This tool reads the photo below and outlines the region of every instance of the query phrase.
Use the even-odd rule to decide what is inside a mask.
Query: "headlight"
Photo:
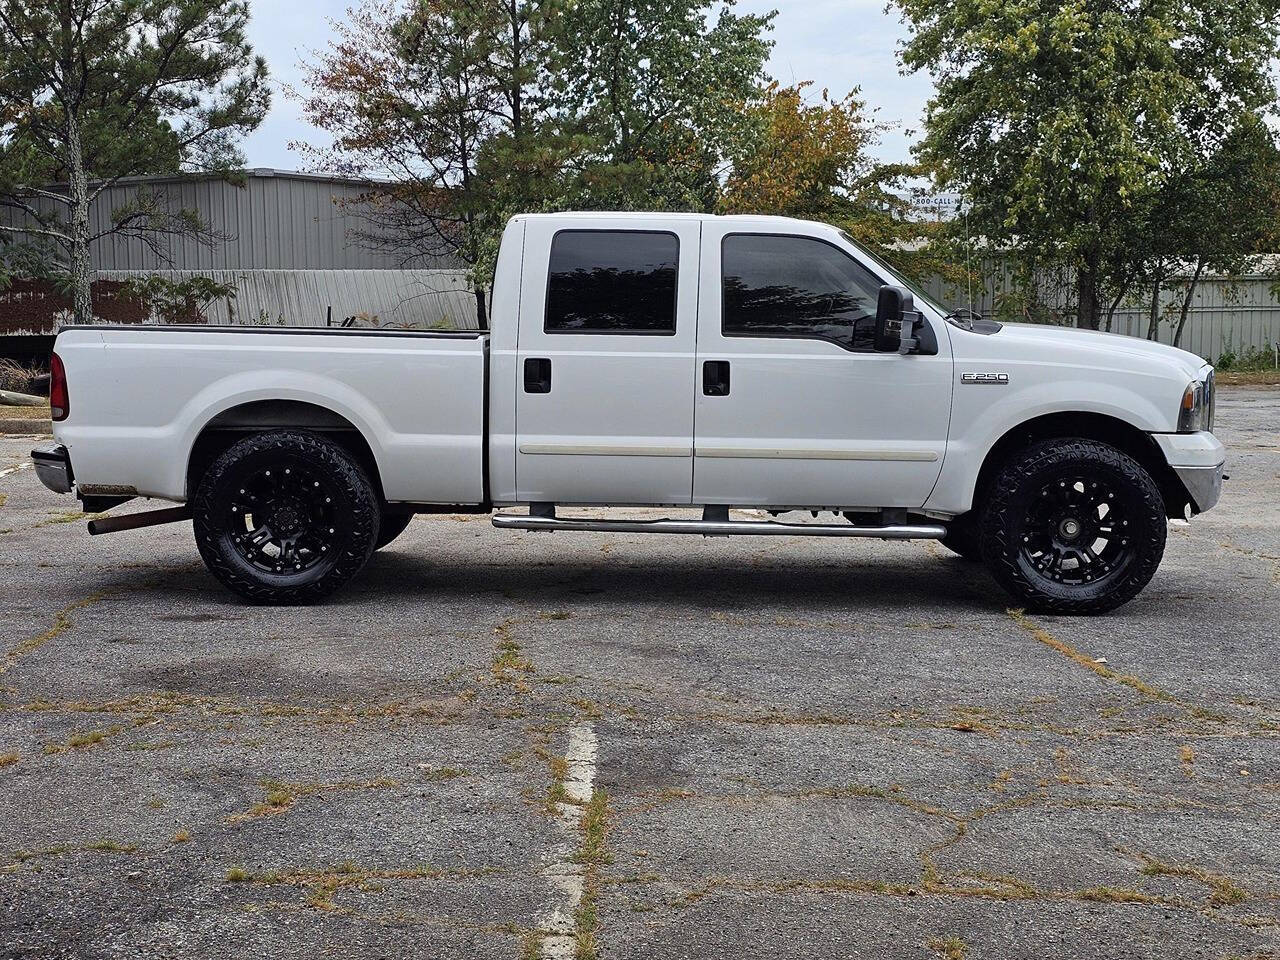
[[[1215,401],[1215,373],[1211,370],[1203,382],[1197,381],[1189,384],[1184,393],[1181,404],[1177,430],[1181,433],[1192,433],[1212,430],[1213,425]]]

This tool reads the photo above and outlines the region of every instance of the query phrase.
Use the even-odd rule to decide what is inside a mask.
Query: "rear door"
[[[694,218],[545,217],[528,220],[522,281],[516,391],[516,482],[520,501],[589,504],[687,504],[692,500],[694,385],[701,220]]]
[[[875,310],[879,287],[885,282],[836,231],[813,223],[785,228],[811,234],[771,233],[730,220],[707,222],[704,229],[694,499],[696,503],[788,507],[841,508],[922,507],[937,480],[946,448],[951,408],[952,362],[947,332],[934,320],[939,349],[936,357],[873,352]]]

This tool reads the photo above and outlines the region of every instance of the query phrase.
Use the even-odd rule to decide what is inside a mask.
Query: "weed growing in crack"
[[[953,935],[943,938],[931,938],[925,943],[926,948],[932,950],[943,960],[967,960],[969,946],[962,938]]]
[[[121,725],[115,725],[105,730],[99,729],[73,734],[65,742],[46,744],[41,751],[46,755],[54,755],[64,753],[69,751],[86,749],[103,743],[108,737],[116,735],[126,729]]]

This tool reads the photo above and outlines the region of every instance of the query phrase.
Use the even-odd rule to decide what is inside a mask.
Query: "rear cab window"
[[[544,330],[548,334],[608,334],[672,336],[676,333],[679,239],[674,233],[648,231],[564,230],[554,235],[551,247]]]

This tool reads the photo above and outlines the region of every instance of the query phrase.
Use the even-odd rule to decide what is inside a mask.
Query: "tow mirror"
[[[914,303],[912,294],[900,286],[884,285],[879,290],[875,329],[874,348],[877,352],[896,353],[900,351],[903,342],[904,322],[914,317]]]

